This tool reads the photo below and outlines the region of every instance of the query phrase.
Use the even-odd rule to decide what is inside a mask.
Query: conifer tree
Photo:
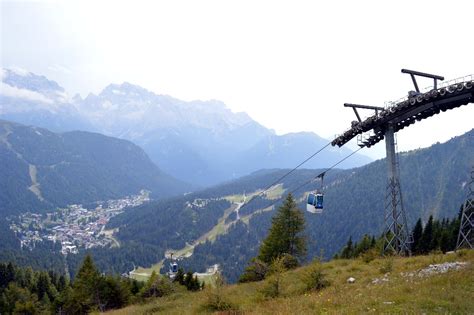
[[[423,228],[421,218],[416,222],[414,229],[413,230],[413,239],[412,250],[413,254],[417,254],[421,253],[420,248],[420,241],[423,234]]]
[[[356,257],[368,251],[371,247],[371,239],[369,235],[367,234],[365,234],[360,242],[355,246],[354,246],[355,248],[353,256]]]
[[[151,275],[147,281],[145,285],[142,289],[142,296],[144,297],[148,297],[157,296],[157,286],[156,286],[158,278],[157,272],[153,270]]]
[[[347,259],[352,257],[353,255],[353,246],[352,237],[351,235],[348,241],[341,254],[341,258]]]
[[[79,313],[86,313],[95,306],[101,308],[101,304],[99,292],[99,286],[101,281],[101,277],[93,262],[91,255],[87,255],[84,260],[80,268],[74,281],[73,288],[73,298],[75,301]]]
[[[288,254],[296,258],[301,259],[306,253],[306,238],[301,234],[304,230],[305,226],[304,214],[298,207],[293,197],[290,193],[272,220],[272,225],[268,235],[263,242],[259,252],[258,259],[268,264],[272,264],[272,261],[284,254]]]
[[[193,273],[192,271],[188,271],[188,273],[187,271],[184,277],[184,284],[188,290],[189,290],[192,285],[193,277]]]
[[[445,253],[451,249],[450,239],[450,235],[447,229],[443,229],[440,234],[441,235],[440,238],[439,242],[440,250],[444,253]]]
[[[182,285],[184,285],[184,278],[185,274],[183,269],[181,268],[179,268],[173,281],[173,282],[177,282]]]
[[[52,286],[50,278],[47,272],[40,272],[37,281],[36,287],[36,291],[39,300],[42,300],[45,295],[49,298],[53,296],[52,291]]]
[[[424,229],[422,236],[420,240],[420,253],[424,253],[422,254],[428,253],[432,250],[433,238],[433,216],[431,215]]]
[[[370,248],[374,248],[377,244],[375,236],[373,236],[372,235],[371,240]]]

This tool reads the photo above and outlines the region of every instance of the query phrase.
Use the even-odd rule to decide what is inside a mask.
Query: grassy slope
[[[301,278],[306,267],[285,273],[283,280],[283,296],[275,299],[264,299],[259,292],[266,282],[233,285],[225,287],[223,293],[225,298],[243,313],[256,314],[303,314],[326,313],[443,313],[472,313],[474,309],[474,251],[444,255],[421,256],[406,258],[390,258],[376,259],[368,263],[359,260],[334,260],[323,264],[323,269],[332,285],[318,292],[304,292]],[[179,292],[167,297],[154,299],[143,305],[133,305],[111,313],[115,314],[151,314],[155,313],[180,314],[204,313],[207,311],[201,306],[206,302],[207,291],[197,293]],[[412,272],[426,267],[430,264],[446,262],[448,261],[460,261],[469,262],[466,268],[424,278],[416,277],[403,277],[400,272]],[[388,265],[391,259],[394,269],[388,274],[389,281],[379,284],[372,284],[373,278],[382,278],[385,274],[380,270]],[[357,281],[353,284],[346,283],[347,277],[354,277]]]

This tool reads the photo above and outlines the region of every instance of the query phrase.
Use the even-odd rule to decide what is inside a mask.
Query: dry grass
[[[362,260],[335,260],[322,264],[322,270],[331,285],[319,291],[305,291],[305,284],[302,278],[311,265],[284,273],[282,280],[282,292],[279,298],[271,299],[263,298],[260,292],[266,286],[266,281],[228,286],[224,287],[222,293],[235,308],[235,313],[256,314],[272,314],[359,313],[444,313],[472,314],[474,309],[474,250],[458,254],[421,256],[407,258],[379,258],[367,263]],[[192,314],[209,312],[201,306],[205,304],[206,292],[193,293],[182,292],[168,297],[155,299],[146,304],[131,306],[111,313],[116,314],[153,314],[157,313],[176,314]],[[400,273],[415,271],[434,263],[440,263],[449,261],[460,261],[471,262],[464,269],[431,276],[426,278],[412,277],[404,277]],[[373,279],[385,277],[380,270],[386,268],[388,259],[391,259],[391,270],[386,277],[390,280],[379,284],[372,284]],[[352,284],[347,283],[348,277],[354,277],[357,281]]]

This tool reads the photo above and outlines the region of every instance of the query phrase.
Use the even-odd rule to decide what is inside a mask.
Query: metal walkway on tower
[[[354,121],[351,128],[332,141],[331,145],[340,147],[358,135],[367,132],[373,131],[373,134],[358,145],[369,147],[384,139],[384,134],[390,123],[396,132],[416,122],[430,117],[445,111],[465,105],[474,102],[474,75],[470,75],[465,77],[447,82],[440,87],[435,83],[432,90],[424,92],[417,91],[411,92],[409,96],[385,108],[379,107],[350,104],[345,104],[346,107],[361,108],[372,109],[376,110],[375,114],[362,121],[357,113],[358,121]],[[444,79],[439,76],[430,76],[436,77],[435,81]],[[420,72],[410,71],[416,74],[428,75]],[[401,70],[406,73],[411,70]]]

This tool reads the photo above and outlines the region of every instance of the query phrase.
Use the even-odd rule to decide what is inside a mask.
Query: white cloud
[[[20,67],[16,66],[12,66],[11,68],[10,66],[10,70],[16,74],[20,76],[27,76],[31,73],[30,72]]]
[[[25,100],[32,101],[36,101],[48,104],[53,104],[52,100],[37,92],[25,89],[21,89],[1,82],[0,85],[0,95],[8,97],[24,99]]]
[[[197,99],[220,99],[235,112],[245,111],[254,119],[280,134],[299,131],[312,131],[329,139],[347,129],[355,118],[352,110],[343,108],[345,101],[380,106],[386,101],[396,100],[413,88],[410,76],[400,74],[401,67],[442,75],[449,79],[473,72],[474,65],[450,45],[437,45],[434,52],[432,47],[445,37],[452,43],[465,43],[465,51],[473,51],[474,45],[465,39],[465,32],[456,32],[445,26],[456,25],[457,29],[471,29],[474,1],[459,1],[456,6],[446,6],[446,1],[399,1],[387,3],[373,0],[360,1],[225,1],[213,0],[191,1],[70,1],[5,1],[2,14],[2,62],[6,65],[19,65],[58,82],[70,93],[98,93],[111,82],[130,81],[151,91],[189,101]],[[435,133],[423,134],[425,124],[417,124],[400,133],[400,147],[404,149],[417,148],[454,136],[471,129],[473,109],[455,109],[452,115],[445,114],[431,118],[433,129],[442,130],[442,139]],[[412,12],[424,12],[408,23],[400,23],[400,16],[407,16],[407,7]],[[379,157],[385,156],[382,143],[366,153]],[[420,79],[419,83],[422,88],[431,82]],[[434,33],[433,21],[442,21]],[[72,74],[67,73],[61,67],[72,69]],[[424,39],[413,35],[415,30]]]
[[[59,64],[55,64],[51,66],[48,66],[48,70],[55,72],[60,72],[58,73],[66,74],[68,75],[73,73],[72,70],[67,67],[64,66]]]
[[[68,93],[64,91],[56,91],[55,93],[57,97],[56,100],[57,101],[62,103],[66,103],[72,101],[72,100]]]

